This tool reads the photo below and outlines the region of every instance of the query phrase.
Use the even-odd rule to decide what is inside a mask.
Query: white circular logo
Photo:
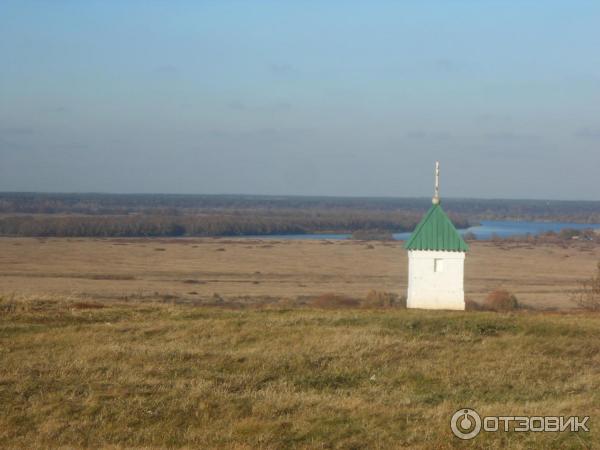
[[[481,429],[481,417],[475,410],[464,408],[455,412],[451,419],[451,429],[454,435],[459,438],[465,440],[471,439],[478,435]]]

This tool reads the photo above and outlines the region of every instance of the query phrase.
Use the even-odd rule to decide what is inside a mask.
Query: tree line
[[[348,209],[312,210],[237,210],[225,212],[206,212],[199,214],[179,214],[175,215],[159,214],[94,215],[70,214],[66,215],[34,214],[8,215],[0,216],[0,234],[8,236],[100,237],[191,236],[232,236],[253,235],[298,234],[328,232],[351,233],[358,230],[384,230],[392,232],[412,231],[423,214],[407,212],[352,210]],[[464,217],[451,215],[456,227],[465,227],[469,224]]]
[[[95,193],[73,194],[49,193],[10,193],[0,193],[0,214],[74,214],[97,215],[124,215],[134,213],[149,215],[161,215],[200,214],[206,212],[227,212],[241,210],[259,210],[263,211],[284,210],[323,210],[338,209],[418,213],[423,214],[431,204],[430,198],[336,197],[286,196],[160,194],[105,194]],[[445,209],[467,217],[472,221],[491,219],[552,220],[591,223],[600,223],[600,202],[594,201],[520,200],[500,199],[470,199],[444,198],[442,203]]]
[[[398,232],[411,231],[431,204],[431,200],[426,198],[375,198],[227,195],[128,194],[0,193],[0,234],[14,236],[225,236],[339,232],[350,233],[365,231]],[[600,202],[517,200],[451,199],[443,199],[443,206],[457,227],[461,229],[485,219],[553,220],[567,222],[600,223]]]

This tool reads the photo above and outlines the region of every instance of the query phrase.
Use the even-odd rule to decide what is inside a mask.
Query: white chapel
[[[435,181],[435,192],[432,202],[432,206],[415,229],[405,246],[408,251],[409,267],[407,301],[407,308],[465,310],[464,289],[464,261],[468,246],[456,229],[442,208],[439,193],[439,162],[436,162]]]

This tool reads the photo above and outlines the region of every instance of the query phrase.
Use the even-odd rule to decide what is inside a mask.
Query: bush
[[[573,293],[572,299],[579,307],[589,311],[600,311],[600,261],[597,266],[597,270],[595,275],[589,279],[581,282],[581,289]]]
[[[72,304],[72,308],[75,309],[101,309],[105,307],[103,304],[94,302],[88,302],[80,301],[82,302],[77,302]]]
[[[315,307],[324,308],[349,308],[356,307],[360,306],[360,301],[354,298],[339,294],[331,293],[326,293],[318,296],[314,298],[310,301],[310,305]]]
[[[466,241],[473,241],[477,240],[477,236],[472,232],[468,232],[463,235],[463,239]]]
[[[561,230],[558,234],[558,235],[562,240],[566,240],[570,239],[579,238],[581,231],[576,229],[566,228]]]
[[[400,297],[395,293],[372,290],[367,294],[362,306],[369,307],[406,307],[406,299],[404,296]]]
[[[465,310],[470,311],[482,311],[487,309],[482,305],[470,299],[465,299]]]
[[[488,309],[495,311],[503,312],[508,311],[512,311],[518,309],[519,305],[516,297],[511,293],[505,290],[500,290],[492,291],[487,297],[485,301],[484,306]]]

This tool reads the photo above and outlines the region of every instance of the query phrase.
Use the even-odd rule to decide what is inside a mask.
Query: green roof
[[[466,252],[469,248],[456,229],[442,208],[440,204],[434,204],[427,213],[415,229],[410,238],[405,245],[405,249],[412,250],[452,251]]]

